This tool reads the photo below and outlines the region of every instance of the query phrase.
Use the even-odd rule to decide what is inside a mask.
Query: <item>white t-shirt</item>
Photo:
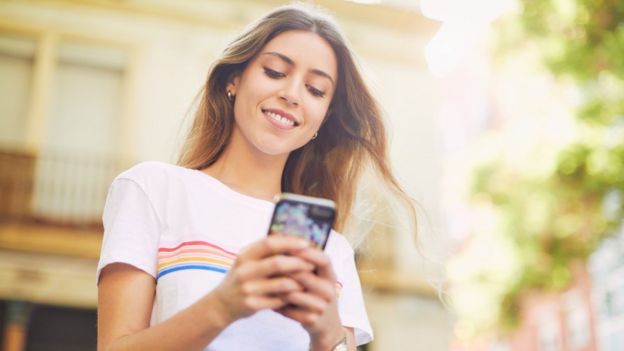
[[[131,264],[156,278],[156,294],[151,319],[151,326],[160,323],[192,304],[218,285],[235,260],[240,249],[266,236],[274,203],[238,193],[203,172],[158,162],[144,162],[120,174],[111,185],[103,214],[104,238],[97,273],[98,280],[101,271],[106,265],[117,262]],[[205,350],[308,350],[309,336],[300,324],[271,310],[263,310],[249,317],[237,321],[226,328]],[[332,232],[325,249],[332,262],[340,290],[338,304],[342,324],[355,330],[356,343],[360,345],[372,341],[372,332],[366,313],[352,248],[342,235]]]

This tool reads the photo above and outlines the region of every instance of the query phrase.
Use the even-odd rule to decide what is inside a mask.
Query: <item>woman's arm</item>
[[[150,327],[149,323],[153,305],[156,283],[152,276],[132,266],[116,263],[105,267],[100,276],[98,303],[98,351],[134,350],[202,350],[226,327],[234,321],[263,309],[277,309],[284,306],[286,302],[276,296],[302,290],[301,285],[286,276],[303,272],[312,272],[314,265],[296,256],[297,252],[309,245],[305,240],[280,236],[271,236],[244,249],[220,285],[195,303],[160,324]]]
[[[211,341],[230,323],[223,308],[213,294],[209,294],[190,307],[180,312],[161,324],[149,328],[155,290],[155,282],[153,277],[138,269],[128,265],[116,263],[108,266],[102,271],[99,285],[98,308],[98,351],[147,349],[152,350],[201,350]]]

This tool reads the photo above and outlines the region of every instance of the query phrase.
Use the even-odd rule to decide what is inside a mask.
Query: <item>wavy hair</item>
[[[415,209],[396,180],[388,164],[386,132],[379,108],[358,70],[350,51],[332,19],[319,10],[297,5],[288,5],[276,9],[254,23],[225,49],[221,57],[212,66],[202,91],[196,115],[181,151],[178,164],[184,167],[201,170],[211,165],[219,158],[229,141],[234,126],[233,107],[226,94],[226,85],[237,75],[242,73],[247,66],[261,51],[268,42],[281,33],[293,30],[313,32],[328,42],[336,55],[338,76],[336,88],[324,122],[318,132],[317,138],[289,154],[281,179],[282,191],[333,199],[337,205],[336,230],[342,231],[354,202],[358,181],[365,166],[370,163],[393,192],[406,200],[415,218]]]

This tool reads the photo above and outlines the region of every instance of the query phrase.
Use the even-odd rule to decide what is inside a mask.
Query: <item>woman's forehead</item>
[[[276,57],[282,56],[290,59],[290,63],[296,66],[301,66],[306,69],[314,69],[326,72],[335,82],[337,74],[337,65],[336,56],[333,49],[325,39],[313,32],[296,30],[281,33],[267,43],[260,53],[260,57],[269,55],[263,55],[269,53],[275,53],[280,55],[270,55]]]

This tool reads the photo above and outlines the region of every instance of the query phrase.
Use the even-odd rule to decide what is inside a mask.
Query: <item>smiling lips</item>
[[[283,129],[290,129],[295,127],[299,125],[299,124],[293,116],[281,110],[275,109],[262,109],[263,114],[267,117],[270,122],[277,127]]]

